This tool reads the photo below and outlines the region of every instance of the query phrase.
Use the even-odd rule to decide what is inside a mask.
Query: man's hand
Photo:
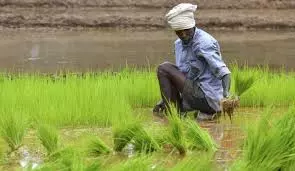
[[[230,96],[229,92],[231,83],[231,79],[230,74],[228,74],[222,77],[223,96],[224,98],[228,98]]]
[[[230,93],[227,91],[223,91],[223,97],[226,99],[230,97]]]

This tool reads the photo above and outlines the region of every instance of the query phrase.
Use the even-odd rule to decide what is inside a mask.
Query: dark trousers
[[[198,110],[208,114],[212,114],[216,113],[208,104],[204,93],[198,85],[191,80],[186,79],[186,76],[180,71],[179,71],[177,66],[173,64],[168,62],[163,62],[165,63],[160,64],[157,70],[157,75],[159,83],[162,99],[166,107],[166,109],[170,110],[169,103],[171,103],[176,106],[179,112],[184,112],[194,110]]]

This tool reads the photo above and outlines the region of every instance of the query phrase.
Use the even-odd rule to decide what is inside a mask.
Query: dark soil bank
[[[65,28],[87,28],[110,27],[116,27],[120,28],[131,27],[156,28],[163,28],[167,27],[164,18],[165,13],[172,7],[180,2],[184,2],[180,0],[144,0],[140,1],[136,0],[63,0],[0,0],[0,26],[12,28],[19,27],[42,27]],[[253,0],[249,1],[235,0],[225,0],[221,1],[213,0],[200,0],[196,1],[188,0],[186,2],[197,3],[198,9],[196,13],[197,23],[200,26],[215,29],[295,29],[295,0]]]

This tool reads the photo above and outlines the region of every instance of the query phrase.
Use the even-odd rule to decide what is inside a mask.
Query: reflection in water
[[[135,147],[132,143],[128,143],[126,147],[123,149],[123,153],[129,158],[133,157],[135,154]]]
[[[112,67],[116,68],[123,67],[127,64],[140,66],[157,65],[166,60],[174,62],[173,51],[173,42],[177,36],[169,30],[148,31],[132,30],[116,30],[106,29],[108,30],[84,31],[58,31],[52,32],[30,31],[12,31],[8,33],[0,33],[0,48],[1,52],[0,61],[0,68],[4,69],[27,70],[37,70],[47,72],[53,72],[59,69],[63,69],[79,71],[98,70]],[[294,32],[280,32],[276,31],[252,32],[244,32],[209,31],[220,43],[223,57],[226,62],[237,62],[241,64],[247,63],[251,65],[263,64],[267,63],[272,67],[279,67],[284,64],[287,68],[295,67],[295,63],[293,59],[295,52],[295,36]],[[25,60],[22,58],[26,56]]]
[[[33,61],[31,60],[36,60],[41,59],[37,56],[39,56],[39,48],[40,48],[39,44],[37,44],[33,46],[31,50],[31,57],[28,58],[28,60]]]
[[[40,157],[33,156],[26,147],[20,149],[20,153],[21,157],[19,163],[22,168],[25,168],[30,170],[33,169],[31,170],[37,169],[37,168],[41,163],[42,162],[40,158]]]

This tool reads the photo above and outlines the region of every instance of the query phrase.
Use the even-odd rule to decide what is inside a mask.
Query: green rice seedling
[[[170,107],[171,112],[168,116],[169,125],[168,128],[167,142],[174,146],[178,151],[180,155],[185,155],[187,150],[187,141],[185,137],[184,126],[181,119],[178,114],[176,107],[172,107],[174,106]]]
[[[10,148],[12,152],[16,150],[20,147],[21,147],[24,136],[26,131],[27,125],[26,119],[22,118],[24,117],[19,117],[11,115],[12,116],[9,116],[1,117],[1,133],[3,138],[6,142]]]
[[[242,73],[236,72],[234,75],[234,79],[235,85],[234,83],[235,94],[239,97],[245,92],[253,85],[255,80],[254,76],[250,75],[240,74]]]
[[[23,115],[27,116],[29,121],[43,121],[49,124],[59,126],[86,125],[109,126],[124,118],[134,118],[133,107],[152,107],[159,98],[160,94],[156,77],[152,70],[140,69],[129,69],[117,72],[109,71],[94,73],[83,73],[83,76],[73,73],[67,73],[65,78],[52,80],[51,76],[44,76],[40,74],[26,74],[12,75],[13,79],[2,77],[0,86],[1,90],[0,97],[1,104],[0,117],[4,118],[11,115],[19,116]],[[294,101],[295,91],[293,87],[295,83],[295,74],[282,72],[280,73],[270,73],[270,71],[259,68],[238,68],[232,70],[233,76],[236,72],[239,75],[235,82],[233,79],[232,93],[234,94],[235,84],[238,94],[242,96],[241,106],[265,106],[269,104],[274,104],[282,106],[288,106]],[[251,84],[252,80],[246,81],[254,75],[255,84]]]
[[[194,155],[186,157],[179,162],[171,169],[169,170],[176,171],[192,170],[197,171],[202,171],[206,170],[207,171],[214,170],[213,163],[213,158],[211,153],[202,153],[196,156]]]
[[[4,143],[1,137],[0,140],[0,165],[1,165],[4,158],[3,159],[4,155],[4,144],[2,143]]]
[[[133,135],[133,143],[135,147],[135,150],[140,151],[151,152],[156,151],[160,149],[159,145],[155,139],[148,133],[146,131],[143,127],[138,127],[138,129],[134,130]]]
[[[100,138],[96,137],[91,137],[89,140],[89,144],[87,148],[87,152],[90,156],[97,157],[103,154],[108,154],[112,151],[111,150]]]
[[[295,160],[295,132],[294,128],[295,120],[295,109],[293,106],[289,112],[282,116],[278,121],[271,119],[271,115],[270,110],[262,117],[257,126],[250,128],[247,133],[247,137],[245,141],[245,145],[243,151],[243,156],[239,163],[233,166],[235,166],[233,170],[238,167],[239,169],[244,166],[243,170],[251,170],[255,169],[262,170],[274,170],[289,169],[289,167],[292,167]]]
[[[85,168],[87,168],[83,160],[83,157],[79,151],[77,151],[71,147],[66,147],[68,148],[61,149],[53,153],[49,156],[49,162],[43,167],[46,169],[63,170],[74,171],[78,171],[85,170]]]
[[[142,171],[146,171],[153,170],[152,159],[149,155],[139,155],[141,156],[136,156],[132,158],[127,160],[128,161],[122,162],[120,163],[115,165],[115,166],[108,169],[106,170],[115,171],[138,171],[138,170]]]
[[[101,164],[100,161],[94,161],[94,162],[87,166],[86,165],[85,171],[97,171],[102,170]]]
[[[56,151],[59,147],[58,146],[59,140],[58,133],[56,129],[48,125],[41,125],[38,129],[38,136],[42,144],[45,148],[47,150],[47,154],[49,155]]]
[[[187,138],[190,143],[190,148],[200,150],[215,152],[217,150],[217,146],[213,139],[210,135],[206,130],[202,130],[198,124],[195,121],[191,120],[187,120],[185,123],[187,129],[186,132]]]
[[[125,126],[123,125],[119,126],[118,124],[116,127],[113,127],[113,131],[114,145],[114,150],[118,152],[118,151],[122,151],[123,148],[132,140],[134,136],[134,132],[137,130],[141,129],[140,125],[136,123],[132,123],[130,124]]]

